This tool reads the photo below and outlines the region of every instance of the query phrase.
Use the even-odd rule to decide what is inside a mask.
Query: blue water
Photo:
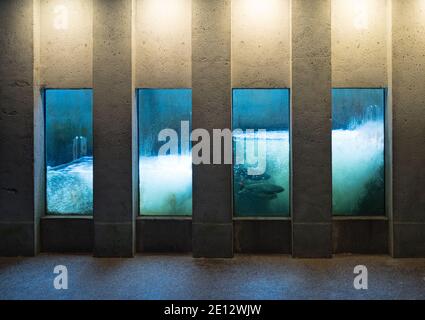
[[[234,210],[236,216],[289,216],[289,131],[268,131],[264,138],[254,134],[245,133],[234,136],[234,154],[238,153],[238,149],[244,151],[244,163],[239,165],[234,164]],[[248,174],[248,169],[258,167],[258,152],[265,152],[266,167],[263,174],[252,175]],[[259,145],[263,144],[265,148],[263,151]],[[248,152],[252,147],[256,152]]]
[[[335,214],[352,214],[379,213],[383,206],[384,174],[384,160],[383,156],[384,140],[381,122],[369,122],[353,130],[332,130],[333,163],[333,210]],[[244,174],[235,174],[234,178],[235,212],[241,216],[251,216],[260,214],[271,215],[289,215],[289,136],[287,131],[269,133],[266,141],[267,151],[267,159],[266,174],[271,178],[263,179],[256,177],[252,180]],[[192,208],[192,168],[190,156],[165,156],[161,157],[140,157],[140,200],[142,212],[148,212],[160,215],[172,214],[179,215],[190,215]],[[93,200],[93,157],[85,157],[61,166],[47,168],[47,185],[48,211],[55,214],[92,214]],[[242,184],[266,183],[280,186],[286,190],[276,194],[276,198],[269,199],[251,192],[239,193]],[[234,136],[235,146],[243,143],[244,139],[249,143],[255,141],[251,136]],[[244,172],[249,166],[250,158],[247,163],[238,167],[239,172]]]
[[[45,89],[45,138],[46,158],[46,180],[47,188],[46,192],[47,214],[60,215],[74,214],[79,215],[92,214],[93,210],[93,142],[92,89]]]
[[[245,129],[267,129],[266,138],[246,133],[234,135],[234,152],[244,150],[245,164],[234,164],[234,212],[236,216],[289,216],[289,138],[288,124],[289,114],[288,90],[234,90],[233,127]],[[333,213],[337,215],[381,215],[385,213],[384,148],[384,89],[335,89],[333,96],[332,164],[333,200]],[[48,90],[46,96],[47,213],[52,214],[93,214],[93,178],[91,93],[86,91]],[[144,101],[144,108],[139,109],[140,141],[140,213],[155,215],[190,215],[192,211],[192,167],[190,151],[179,150],[178,154],[156,157],[158,149],[162,143],[158,143],[157,136],[159,130],[168,127],[179,128],[180,121],[191,118],[191,91],[154,91],[150,90],[139,94],[139,102]],[[248,169],[255,167],[256,155],[249,153],[241,146],[257,148],[259,143],[266,146],[266,171],[258,176],[247,176]]]
[[[47,209],[50,214],[59,214],[63,215],[70,214],[78,214],[80,215],[93,214],[93,157],[83,157],[79,159],[66,164],[54,167],[47,167]]]
[[[243,134],[234,134],[234,140],[233,145],[235,160],[233,167],[233,191],[234,215],[239,217],[252,216],[289,216],[289,153],[289,95],[289,89],[233,89],[232,126],[234,130],[243,129]],[[253,174],[247,171],[257,167],[266,170],[261,174]],[[266,136],[261,136],[258,130],[267,130]],[[237,158],[244,158],[244,164],[237,164]],[[257,134],[249,133],[249,130],[255,130]],[[265,165],[260,159],[265,156]]]
[[[160,150],[165,142],[157,139],[162,129],[174,129],[180,142],[187,133],[187,140],[191,130],[192,94],[192,89],[138,89],[138,98],[139,150],[139,215],[178,216],[192,215],[192,160],[189,142],[185,147],[181,143],[177,150],[170,151],[168,155],[158,156]],[[184,120],[188,125],[187,132],[183,134],[181,124]]]
[[[385,140],[384,131],[385,89],[333,89],[333,111],[332,118],[333,122],[332,139],[332,171],[333,193],[333,215],[385,215],[384,144]]]
[[[379,121],[370,121],[351,129],[341,129],[332,131],[332,167],[333,173],[332,177],[333,187],[333,212],[337,215],[379,215],[384,214],[385,206],[384,201],[384,138],[383,123]]]
[[[160,215],[190,215],[192,211],[192,161],[191,156],[165,156],[161,157],[140,157],[140,203],[142,212]],[[48,210],[51,214],[59,214],[63,215],[70,214],[92,214],[93,202],[93,157],[83,157],[75,161],[55,167],[47,167],[47,184]]]
[[[139,171],[140,175],[139,184],[140,206],[140,212],[147,215],[174,215],[178,216],[191,215],[192,211],[192,159],[191,155],[168,155],[156,157],[139,157]]]

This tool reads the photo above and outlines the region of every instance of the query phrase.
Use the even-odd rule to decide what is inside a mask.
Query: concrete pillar
[[[421,0],[412,0],[408,1],[394,0],[392,14],[392,61],[393,145],[393,210],[391,218],[393,225],[393,245],[392,249],[394,257],[425,257],[425,119],[424,115],[425,105],[425,2]]]
[[[191,59],[192,55],[191,48],[191,32],[192,0],[174,0],[170,1],[158,0],[136,0],[136,39],[135,43],[136,57],[136,82],[137,88],[191,88]],[[163,9],[166,5],[168,10]]]
[[[371,0],[363,1],[331,0],[332,8],[332,80],[333,88],[387,88],[387,83],[387,8],[390,1],[386,0]]]
[[[94,221],[95,231],[94,252],[95,256],[132,256],[134,252],[134,211],[137,207],[135,203],[135,174],[137,165],[132,169],[136,158],[133,153],[138,149],[133,146],[132,138],[134,127],[132,122],[134,110],[135,94],[133,76],[133,55],[132,51],[133,23],[133,0],[95,0],[93,4],[93,78],[94,158]]]
[[[232,59],[231,63],[232,71],[232,88],[290,88],[290,0],[262,1],[232,0]]]
[[[0,90],[1,94],[0,109],[0,256],[34,255],[38,249],[38,210],[42,204],[35,195],[40,191],[38,182],[41,183],[42,167],[39,159],[35,159],[34,146],[38,142],[39,124],[34,131],[34,124],[42,109],[40,95],[37,85],[38,73],[38,34],[34,31],[38,31],[38,2],[30,0],[6,0],[0,2]]]
[[[293,246],[293,256],[298,257],[330,257],[332,252],[331,237],[331,105],[331,0],[292,0],[292,83],[291,87],[292,99],[292,196]]]
[[[211,136],[213,129],[231,128],[231,71],[230,67],[231,45],[231,3],[227,0],[192,0],[192,51],[193,129],[202,128],[208,130]],[[233,257],[233,242],[231,171],[231,165],[213,165],[203,164],[193,166],[193,256],[198,257]]]
[[[93,39],[93,0],[40,0],[41,54],[41,83],[48,88],[91,88],[93,81],[92,77],[93,49],[92,45]],[[57,24],[61,26],[61,22],[65,24],[63,26],[58,28]],[[66,10],[57,10],[64,7]],[[62,21],[61,18],[67,18]]]

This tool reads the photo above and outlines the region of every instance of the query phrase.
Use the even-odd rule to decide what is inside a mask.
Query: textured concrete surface
[[[290,86],[290,19],[289,0],[248,1],[244,0],[232,0],[232,87],[241,88],[253,88],[257,87],[264,88],[285,88]]]
[[[91,87],[94,72],[95,106],[95,219],[98,223],[95,232],[100,247],[122,256],[134,239],[134,212],[137,208],[137,174],[136,135],[133,79],[140,86],[189,86],[193,75],[193,116],[195,128],[229,128],[231,124],[231,86],[285,86],[289,78],[293,97],[293,173],[294,253],[311,250],[314,255],[330,254],[330,198],[330,98],[331,68],[334,86],[384,86],[388,77],[389,94],[386,143],[388,185],[394,175],[393,194],[387,184],[390,217],[388,241],[394,240],[392,248],[396,256],[425,256],[425,178],[424,121],[425,63],[425,9],[423,0],[402,1],[366,0],[294,0],[291,13],[286,0],[254,1],[194,0],[192,9],[188,0],[172,1],[177,10],[163,10],[161,20],[150,14],[169,1],[143,0],[132,1],[52,0],[0,0],[0,124],[0,255],[33,255],[38,247],[38,219],[44,212],[44,184],[43,111],[39,89],[40,84],[56,87]],[[194,251],[196,256],[232,256],[232,247],[231,166],[202,166],[194,168]],[[385,243],[383,224],[376,233],[372,221],[364,229],[344,222],[341,229],[335,228],[341,250],[361,247],[355,238],[362,236],[347,233],[358,229],[380,238],[363,250],[371,250],[378,243],[383,247]],[[259,228],[269,235],[261,225],[244,229],[235,228],[248,248],[261,249],[269,239],[256,242],[252,234]],[[56,6],[64,4],[68,9],[68,30],[55,29]],[[367,29],[357,27],[363,23],[358,10],[366,2]],[[289,20],[292,20],[292,45],[288,44]],[[55,242],[56,227],[45,240]],[[263,19],[269,5],[274,6],[268,18]],[[165,234],[166,223],[154,225]],[[156,238],[151,237],[149,247],[154,247]],[[394,120],[390,101],[394,100]],[[293,61],[288,61],[290,46]],[[392,144],[394,161],[392,168],[391,155]],[[181,245],[187,247],[187,235]],[[243,242],[235,245],[243,251]],[[188,230],[184,223],[183,232]]]
[[[253,254],[270,254],[268,253],[290,254],[292,250],[292,238],[291,221],[288,219],[280,219],[280,220],[268,218],[258,219],[242,219],[234,220],[234,249],[236,253]]]
[[[134,75],[132,44],[133,44],[133,0],[105,1],[95,0],[93,9],[94,13],[94,29],[93,36],[94,40],[93,83],[94,93],[93,97],[94,173],[94,253],[98,256],[131,256],[134,251],[134,238],[133,171],[133,137],[133,124],[135,104],[135,91],[133,83]]]
[[[56,253],[92,253],[93,249],[94,229],[92,216],[71,217],[69,216],[45,216],[41,218],[40,225],[41,252]]]
[[[136,219],[136,248],[137,252],[146,253],[157,253],[161,252],[172,253],[188,253],[192,251],[192,222],[191,218],[174,217],[170,218],[158,217],[140,217]]]
[[[169,1],[147,0],[136,0],[136,35],[135,39],[136,61],[136,86],[140,88],[191,88],[191,19],[192,15],[191,0],[177,0]]]
[[[331,236],[331,68],[331,2],[327,0],[314,1],[306,0],[293,0],[292,5],[292,78],[291,90],[292,100],[292,157],[291,161],[292,169],[292,187],[293,255],[299,257],[329,257],[332,251]]]
[[[54,88],[92,88],[93,37],[93,0],[40,0],[41,20],[41,82],[44,86]]]
[[[34,117],[39,115],[34,111],[39,94],[35,93],[37,86],[35,79],[36,67],[36,51],[37,47],[34,23],[37,17],[33,1],[25,0],[14,1],[9,0],[0,2],[0,74],[0,255],[33,255],[36,250],[36,231],[35,214],[36,210],[35,187],[34,175],[38,173],[34,170],[34,140]]]
[[[342,219],[334,217],[332,223],[333,253],[346,253],[369,254],[389,254],[389,244],[388,237],[389,231],[388,220],[382,217],[359,219]]]
[[[424,115],[425,97],[425,18],[425,5],[423,1],[417,0],[413,1],[394,1],[392,15],[393,37],[392,55],[393,129],[393,196],[394,246],[394,255],[399,256],[425,256],[425,169],[425,119]]]
[[[34,117],[33,129],[34,135],[34,149],[33,153],[34,183],[34,228],[35,232],[34,237],[34,241],[35,255],[39,252],[41,247],[40,222],[40,218],[45,214],[46,202],[46,181],[45,177],[46,173],[45,158],[45,124],[44,93],[42,92],[41,75],[41,15],[40,0],[33,0],[34,17],[33,24],[33,35],[34,39],[33,48],[34,60],[33,73],[34,85],[33,83],[34,105],[33,111]]]
[[[337,256],[334,260],[323,259],[313,260],[289,258],[285,256],[236,256],[233,260],[219,259],[215,260],[193,259],[189,256],[138,256],[133,259],[122,259],[116,258],[98,259],[85,256],[43,255],[35,258],[0,258],[0,299],[250,299],[414,299],[425,299],[425,259],[396,260],[383,256]],[[353,270],[356,265],[365,265],[368,269],[368,290],[355,290],[353,286],[354,275]],[[67,266],[68,272],[68,290],[55,290],[53,286],[55,275],[52,270],[59,264]]]
[[[387,0],[367,0],[363,1],[355,0],[332,0],[332,82],[334,87],[387,87],[387,34],[388,30],[387,25]]]
[[[209,131],[211,138],[213,129],[231,128],[231,70],[230,66],[231,50],[231,6],[230,1],[193,0],[192,5],[192,78],[193,100],[192,109],[193,129],[205,129]],[[232,257],[233,251],[231,189],[231,165],[193,165],[193,254],[197,257]]]

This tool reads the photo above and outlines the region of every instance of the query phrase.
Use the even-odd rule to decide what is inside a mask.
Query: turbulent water
[[[139,161],[140,183],[139,181],[140,201],[140,213],[143,215],[191,215],[192,211],[192,159],[191,155],[186,155],[182,156],[176,155],[165,155],[167,156],[149,157],[140,157]]]
[[[332,154],[333,186],[333,212],[337,215],[371,215],[384,213],[384,131],[382,121],[369,121],[347,130],[332,130]]]
[[[147,215],[190,215],[192,211],[192,177],[191,156],[164,156],[160,157],[140,157],[140,209],[142,214]],[[84,157],[70,163],[55,167],[47,167],[47,204],[49,214],[93,214],[93,157]]]
[[[92,214],[93,210],[93,157],[83,157],[70,163],[54,167],[47,167],[47,209],[49,214]]]
[[[384,213],[384,135],[382,121],[371,121],[346,130],[332,130],[333,212],[338,215],[379,214]],[[289,135],[287,131],[268,132],[264,140],[266,148],[266,169],[263,175],[251,177],[246,175],[247,168],[256,166],[257,154],[250,155],[247,151],[249,147],[258,145],[258,138],[248,134],[234,136],[235,155],[239,148],[245,147],[245,164],[234,166],[234,199],[236,216],[289,216]],[[171,155],[156,157],[140,157],[140,212],[144,215],[190,215],[192,211],[192,164],[190,155],[182,156]],[[75,161],[60,166],[47,168],[47,209],[50,214],[93,214],[93,157],[83,157]],[[283,188],[283,192],[264,194],[262,187],[277,186]]]
[[[235,164],[234,169],[234,210],[236,216],[289,216],[289,135],[288,131],[268,131],[266,136],[255,135],[247,133],[234,135],[234,151],[235,157],[242,149],[244,162],[242,165]],[[250,168],[263,167],[258,163],[260,152],[265,151],[265,171],[263,174],[255,175],[248,174],[247,170]],[[262,151],[262,145],[266,148]],[[280,187],[284,191],[278,190]]]

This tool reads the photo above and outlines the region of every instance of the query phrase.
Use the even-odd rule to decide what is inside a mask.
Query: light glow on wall
[[[55,29],[58,30],[67,30],[69,26],[69,12],[67,6],[63,5],[56,5],[54,9],[54,19],[53,24]]]
[[[273,18],[273,17],[277,16],[277,10],[280,6],[278,0],[246,0],[246,12],[248,16],[247,18],[255,18],[255,20],[263,22]]]
[[[182,19],[184,19],[185,15],[185,9],[187,6],[187,0],[142,0],[144,3],[143,9],[146,11],[142,14],[144,18],[149,18],[149,24],[155,26],[156,30],[161,30],[165,31],[172,30],[177,26],[182,23]]]
[[[368,29],[369,24],[369,20],[368,5],[367,0],[351,0],[353,12],[354,13],[353,22],[354,27],[359,30],[364,30]]]
[[[246,0],[250,9],[253,15],[254,14],[264,14],[271,13],[273,8],[272,7],[272,0]]]

